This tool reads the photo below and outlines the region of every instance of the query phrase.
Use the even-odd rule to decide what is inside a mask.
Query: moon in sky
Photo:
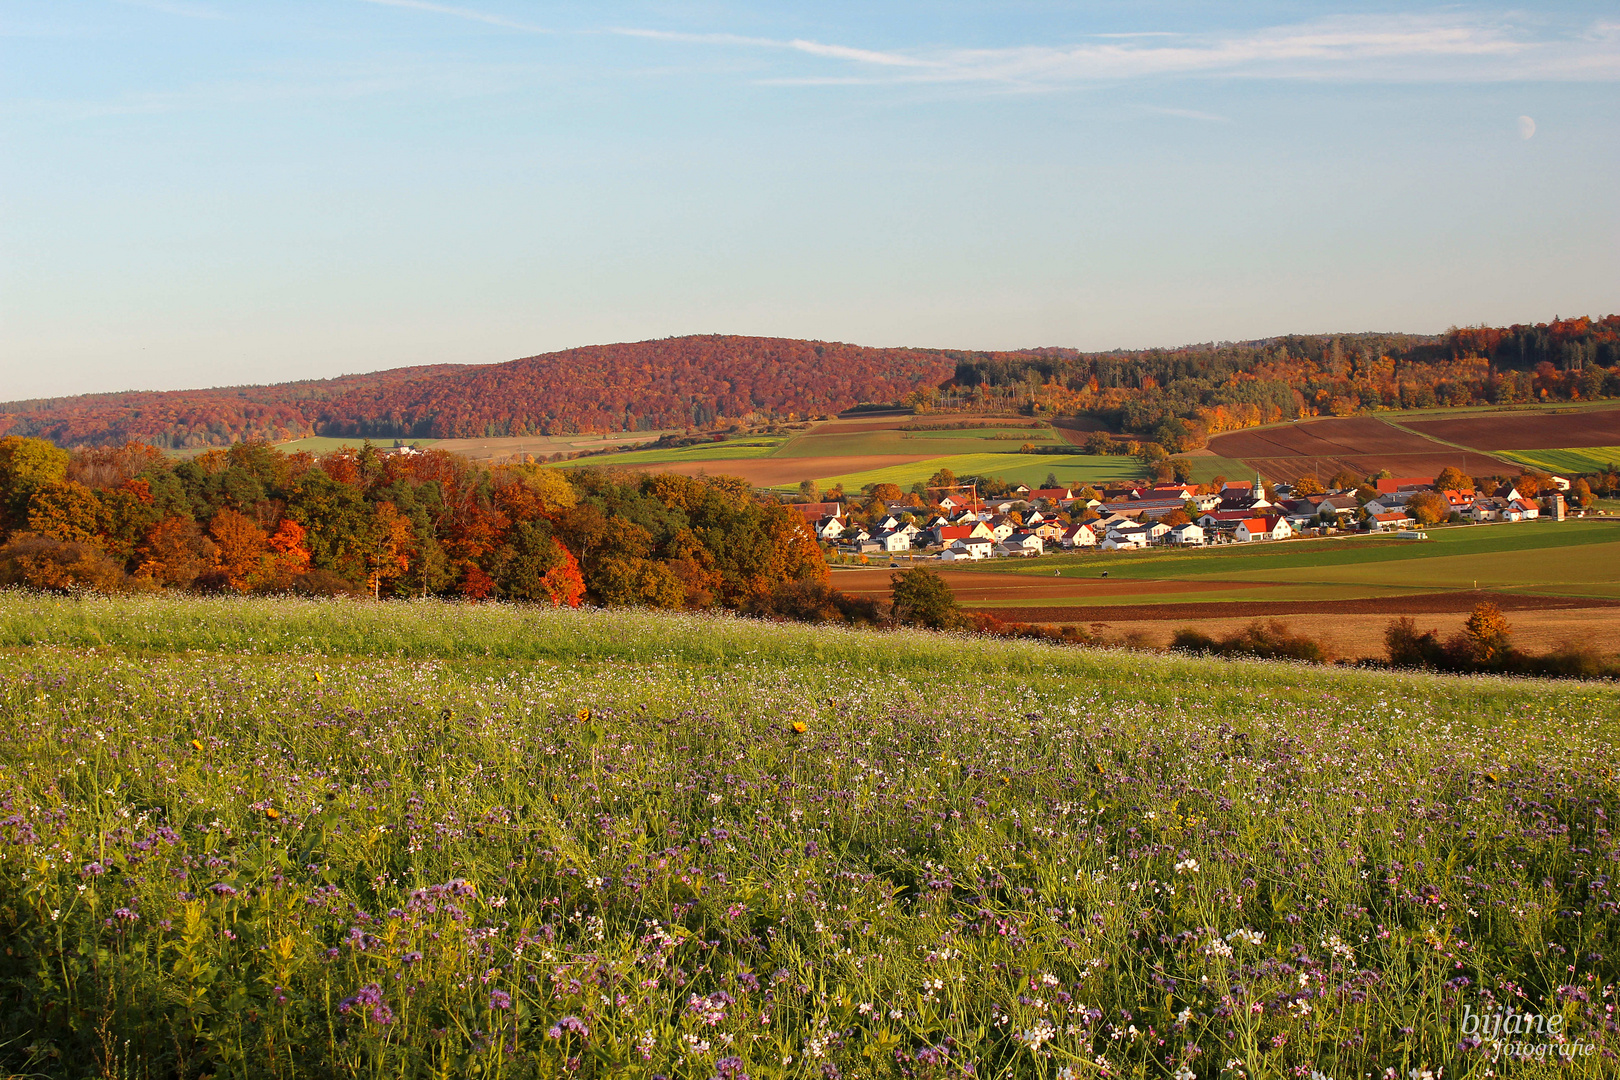
[[[1527,140],[1533,137],[1536,132],[1536,123],[1532,117],[1521,115],[1517,121],[1517,127],[1521,138]]]

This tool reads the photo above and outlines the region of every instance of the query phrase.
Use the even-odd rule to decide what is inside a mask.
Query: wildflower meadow
[[[1616,788],[1620,696],[1612,685],[1394,673],[1122,652],[924,632],[879,632],[640,611],[278,599],[79,599],[0,593],[0,1068],[13,1077],[204,1077],[1129,1078],[1176,1080],[1443,1080],[1489,1076],[1616,1077]]]

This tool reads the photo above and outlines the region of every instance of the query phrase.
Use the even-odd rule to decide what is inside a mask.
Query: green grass
[[[1620,581],[1616,580],[1615,568],[1620,565],[1620,539],[1612,543],[1486,552],[1408,560],[1393,567],[1386,563],[1365,563],[1311,568],[1307,571],[1274,569],[1249,571],[1229,576],[1234,580],[1275,581],[1377,585],[1398,583],[1430,590],[1487,588],[1502,591],[1561,595],[1620,598]]]
[[[704,443],[693,446],[630,451],[592,456],[586,458],[554,463],[558,467],[577,467],[581,465],[612,465],[633,466],[695,461],[753,459],[771,457],[791,436],[754,436],[717,443]]]
[[[1192,456],[1185,458],[1192,465],[1192,483],[1207,484],[1217,477],[1223,477],[1230,480],[1252,479],[1254,470],[1240,460],[1213,455],[1207,456]]]
[[[809,432],[793,440],[780,450],[778,457],[820,457],[882,455],[947,455],[1015,451],[1025,442],[1038,445],[1067,445],[1059,434],[1052,430],[1009,426],[990,429],[954,430],[906,432],[896,429],[851,432],[844,434]]]
[[[1542,471],[1560,474],[1570,477],[1577,475],[1613,471],[1620,463],[1620,446],[1521,451],[1497,451],[1496,455]]]
[[[948,468],[959,476],[999,477],[1009,482],[1038,486],[1043,485],[1048,474],[1055,473],[1060,483],[1071,485],[1086,483],[1123,482],[1140,479],[1145,469],[1137,459],[1126,457],[1060,454],[1052,455],[1008,453],[982,453],[938,457],[907,464],[825,478],[822,486],[840,483],[848,490],[856,490],[869,484],[894,483],[904,488],[920,480],[925,480],[941,468]]]
[[[0,593],[0,914],[0,1067],[12,1076],[421,1077],[815,1077],[1003,1079],[1113,1076],[1141,1080],[1384,1076],[1484,1077],[1489,1054],[1459,1049],[1462,1006],[1478,1014],[1510,980],[1517,1012],[1558,1013],[1569,1040],[1613,1052],[1604,1009],[1620,983],[1616,912],[1605,896],[1620,805],[1620,691],[1609,685],[1521,682],[1161,656],[908,632],[885,633],[644,612],[248,599],[70,599]],[[1613,1063],[1597,1052],[1560,1065],[1513,1067],[1512,1077],[1606,1077]]]
[[[1194,551],[1092,552],[1048,556],[1036,561],[993,560],[974,568],[996,572],[1091,577],[1107,569],[1111,578],[1255,581],[1274,581],[1294,584],[1329,583],[1433,590],[1480,587],[1518,591],[1595,596],[1615,596],[1613,568],[1620,560],[1620,524],[1601,521],[1536,522],[1429,529],[1428,543],[1373,536],[1313,539],[1250,545],[1233,545]],[[1185,602],[1193,597],[1180,595],[1144,598],[1138,602]]]

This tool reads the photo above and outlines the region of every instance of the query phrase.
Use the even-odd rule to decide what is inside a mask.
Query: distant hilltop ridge
[[[1106,352],[1045,348],[998,352],[913,348],[874,348],[842,343],[761,337],[706,335],[577,348],[494,364],[418,366],[324,380],[186,391],[107,393],[0,403],[0,434],[44,438],[64,447],[116,445],[136,440],[171,449],[318,435],[360,439],[493,437],[700,428],[719,424],[823,415],[871,402],[902,403],[921,409],[986,406],[1050,415],[1089,413],[1122,430],[1147,432],[1170,422],[1213,431],[1275,419],[1378,408],[1620,395],[1610,376],[1620,365],[1620,315],[1512,327],[1455,329],[1443,335],[1369,334],[1296,335],[1245,342]]]

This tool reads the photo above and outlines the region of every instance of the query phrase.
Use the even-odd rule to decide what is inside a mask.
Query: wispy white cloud
[[[942,47],[880,50],[811,40],[621,27],[576,31],[689,45],[796,53],[845,66],[843,70],[759,72],[759,82],[804,85],[848,85],[882,83],[959,83],[1037,90],[1090,82],[1185,76],[1403,81],[1620,80],[1620,23],[1609,20],[1559,32],[1525,22],[1453,12],[1441,15],[1387,15],[1342,17],[1228,34],[1185,34],[1159,30],[1087,35],[1070,44],[973,49]],[[362,0],[367,3],[446,15],[525,32],[557,32],[481,10],[421,0]]]
[[[1599,23],[1573,35],[1549,36],[1506,22],[1456,16],[1370,16],[1338,19],[1224,35],[1194,35],[1155,31],[1136,34],[1094,35],[1076,44],[1019,46],[990,49],[933,49],[883,52],[803,41],[787,42],[719,35],[668,35],[651,32],[617,31],[672,40],[792,49],[869,68],[861,73],[800,73],[766,78],[769,82],[820,85],[884,82],[982,83],[1035,89],[1092,81],[1126,80],[1162,76],[1197,76],[1360,79],[1394,81],[1606,80],[1620,79],[1620,34],[1613,23]]]
[[[720,33],[716,34],[688,33],[632,28],[612,28],[605,32],[613,35],[696,44],[728,45],[797,51],[813,55],[883,66],[928,68],[937,66],[937,62],[903,54],[870,50],[800,39],[780,40]]]
[[[508,29],[532,33],[552,33],[551,29],[516,21],[500,15],[463,7],[433,3],[426,0],[362,0],[362,2],[383,6],[416,10],[460,18]]]

